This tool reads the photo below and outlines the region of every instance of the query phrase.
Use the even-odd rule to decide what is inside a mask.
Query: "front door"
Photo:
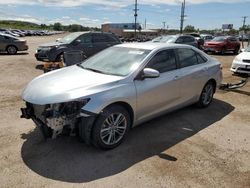
[[[173,50],[164,50],[157,53],[149,62],[146,67],[154,69],[160,71],[160,76],[157,78],[147,78],[142,80],[138,79],[135,80],[135,85],[137,92],[137,120],[142,121],[153,116],[162,112],[178,104],[180,96],[180,90],[179,71],[177,67],[175,54]]]

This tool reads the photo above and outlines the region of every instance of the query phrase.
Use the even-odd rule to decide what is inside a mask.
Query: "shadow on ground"
[[[1,51],[0,56],[16,56],[23,55],[27,55],[30,53],[26,52],[19,52],[13,55],[7,54],[9,53],[2,52]]]
[[[106,151],[102,151],[86,145],[77,141],[77,138],[71,137],[61,137],[55,140],[49,140],[44,142],[38,128],[27,134],[23,134],[22,138],[26,140],[22,147],[21,153],[24,163],[32,170],[38,174],[47,178],[67,182],[83,183],[114,175],[127,169],[137,163],[157,154],[161,158],[173,162],[178,160],[176,157],[167,155],[162,152],[184,140],[192,136],[223,118],[233,111],[234,107],[227,103],[215,99],[213,103],[209,108],[203,109],[199,109],[193,106],[175,112],[158,118],[143,124],[131,130],[129,135],[123,144],[114,150]]]

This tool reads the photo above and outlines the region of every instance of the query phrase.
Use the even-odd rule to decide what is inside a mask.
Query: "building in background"
[[[132,38],[134,37],[134,33],[135,25],[134,23],[105,23],[107,24],[102,24],[102,32],[110,32],[115,34],[120,37]],[[138,37],[142,36],[157,35],[158,32],[155,30],[143,30],[140,24],[138,23],[136,24],[136,28],[138,35]]]
[[[135,29],[135,24],[133,23],[105,23],[107,24],[102,24],[102,31],[105,32],[109,32],[117,34],[118,35],[123,33],[121,32],[125,29]],[[139,23],[136,24],[136,29],[139,30],[141,29],[141,27]]]

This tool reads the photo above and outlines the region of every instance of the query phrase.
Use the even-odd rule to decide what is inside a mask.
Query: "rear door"
[[[198,47],[197,43],[195,38],[190,36],[185,36],[183,40],[184,40],[184,44],[190,45],[196,47]]]
[[[4,40],[5,40],[3,36],[1,34],[0,36],[0,51],[5,51],[6,47]]]
[[[111,45],[108,41],[108,39],[105,34],[101,33],[93,33],[93,44],[95,53],[97,53],[105,49],[106,48],[110,47]]]
[[[206,82],[209,78],[208,68],[207,59],[203,56],[197,52],[190,48],[180,48],[176,50],[176,51],[178,58],[179,65],[180,69],[181,87],[182,89],[180,94],[183,102],[194,101],[198,98]]]
[[[180,95],[180,88],[179,71],[177,68],[176,58],[174,50],[164,50],[157,53],[149,62],[146,67],[154,69],[160,71],[160,77],[156,78],[136,79],[135,81],[135,85],[137,92],[137,120],[141,121],[144,119],[149,118],[170,108],[177,105],[179,103]]]

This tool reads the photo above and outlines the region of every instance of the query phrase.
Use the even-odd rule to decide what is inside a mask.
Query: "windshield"
[[[250,52],[250,44],[245,50],[245,52]]]
[[[141,64],[143,59],[150,53],[150,50],[138,49],[134,48],[118,47],[112,47],[103,51],[88,59],[81,64],[80,64],[82,68],[101,73],[106,74],[122,76],[125,76],[137,69]]]
[[[80,34],[77,32],[73,33],[72,33],[59,40],[58,42],[65,43],[70,43],[76,39],[78,37],[79,37]]]
[[[226,37],[214,37],[216,38],[212,39],[212,41],[219,42],[224,42],[222,41],[226,40]]]
[[[154,42],[160,42],[171,43],[175,42],[175,41],[177,37],[175,36],[170,36],[172,35],[168,36],[161,36],[156,38],[151,41]]]

